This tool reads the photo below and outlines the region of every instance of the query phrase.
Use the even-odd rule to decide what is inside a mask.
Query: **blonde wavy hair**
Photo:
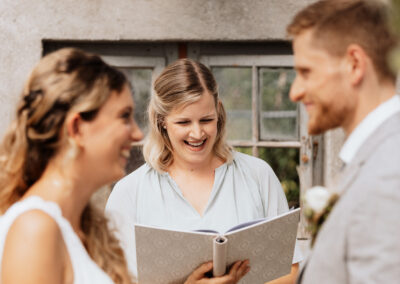
[[[5,136],[0,148],[0,211],[2,215],[14,203],[18,201],[24,194],[41,176],[50,160],[61,146],[69,142],[66,133],[65,119],[68,114],[74,112],[80,113],[83,120],[93,120],[101,107],[109,98],[112,91],[121,92],[127,83],[125,76],[119,71],[106,64],[99,56],[86,53],[80,50],[68,48],[59,50],[44,57],[33,70],[24,88],[17,107],[16,119],[12,123]],[[107,226],[107,221],[103,212],[89,203],[82,214],[81,226],[85,236],[85,246],[92,259],[112,278],[115,283],[132,283],[127,267],[123,252],[117,240]]]
[[[213,96],[217,113],[217,135],[213,150],[214,154],[225,162],[231,163],[232,159],[232,152],[231,148],[226,141],[226,113],[222,103],[218,97],[218,91],[216,82],[209,68],[199,62],[189,59],[179,59],[165,68],[156,80],[154,84],[154,93],[150,101],[148,109],[149,123],[149,132],[145,140],[143,148],[143,152],[145,160],[151,167],[160,172],[165,172],[173,162],[173,149],[167,131],[163,126],[165,117],[169,115],[173,110],[200,100],[201,96],[208,93]]]

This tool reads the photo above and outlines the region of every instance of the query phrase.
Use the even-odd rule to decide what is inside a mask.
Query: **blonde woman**
[[[4,284],[15,283],[39,283],[43,284],[68,283],[132,283],[119,242],[107,228],[107,221],[102,213],[90,205],[89,199],[97,189],[122,177],[132,142],[142,139],[143,135],[133,119],[134,104],[127,80],[122,73],[104,63],[99,57],[74,49],[63,49],[44,57],[34,69],[25,86],[17,108],[17,114],[0,147],[0,211],[0,282]]]
[[[210,229],[222,232],[240,223],[264,217],[275,216],[288,211],[287,201],[277,177],[267,163],[257,158],[233,151],[226,142],[225,137],[226,115],[222,104],[218,97],[217,85],[211,71],[201,63],[188,59],[180,59],[166,68],[154,83],[155,93],[151,99],[148,111],[149,115],[150,130],[143,149],[146,164],[117,183],[107,203],[106,210],[114,217],[127,258],[128,265],[133,274],[137,275],[134,229],[135,223],[182,230]],[[291,275],[281,278],[278,283],[293,283],[301,256],[295,251],[294,263]]]

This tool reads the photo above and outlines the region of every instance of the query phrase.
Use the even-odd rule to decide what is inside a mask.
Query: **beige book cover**
[[[249,259],[251,270],[239,283],[244,284],[255,284],[264,283],[290,273],[296,240],[297,228],[300,216],[300,208],[272,218],[258,220],[236,226],[224,234],[209,231],[205,232],[184,232],[135,224],[135,230],[138,272],[138,280],[140,284],[181,284],[193,270],[203,263],[212,260],[214,261],[213,275],[218,276],[223,275],[235,261]]]

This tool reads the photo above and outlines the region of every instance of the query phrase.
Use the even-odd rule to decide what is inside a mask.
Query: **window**
[[[44,41],[44,54],[61,47],[72,46],[100,54],[108,63],[124,72],[132,84],[136,108],[135,116],[141,128],[146,132],[147,126],[146,110],[152,91],[152,83],[166,65],[174,61],[179,57],[189,57],[199,61],[210,67],[219,85],[219,93],[226,109],[228,118],[227,129],[229,143],[237,150],[260,158],[268,162],[279,178],[285,191],[290,207],[298,207],[301,202],[299,192],[322,182],[322,137],[310,137],[307,133],[307,117],[303,106],[291,102],[288,95],[291,84],[295,76],[293,69],[293,58],[290,44],[286,42],[230,43],[216,42],[192,43],[126,43],[88,42],[68,42]],[[131,172],[144,162],[141,153],[142,142],[137,142],[133,148],[127,171]],[[302,225],[298,237],[302,238],[307,236]]]

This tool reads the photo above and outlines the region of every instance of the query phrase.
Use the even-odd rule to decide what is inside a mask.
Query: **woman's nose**
[[[193,123],[192,127],[191,128],[190,136],[193,138],[198,139],[202,138],[203,134],[203,130],[202,126],[198,123]]]

